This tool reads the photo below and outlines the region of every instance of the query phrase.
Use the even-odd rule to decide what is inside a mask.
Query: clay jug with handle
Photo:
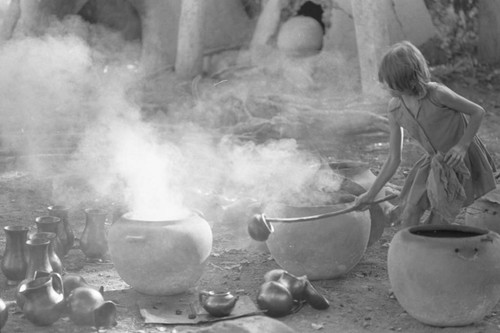
[[[25,301],[22,310],[25,316],[29,321],[38,326],[49,326],[60,318],[64,310],[64,301],[63,286],[61,276],[57,273],[51,273],[50,275],[31,280],[20,287],[19,293],[25,297]]]

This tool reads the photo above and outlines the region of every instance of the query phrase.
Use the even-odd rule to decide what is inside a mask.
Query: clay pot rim
[[[461,225],[420,225],[416,226],[412,226],[401,230],[401,232],[415,238],[437,239],[444,240],[458,240],[473,239],[486,236],[492,234],[492,232],[486,229],[479,228],[471,226]],[[468,235],[452,237],[442,237],[444,236],[435,237],[426,235],[418,234],[419,231],[455,231],[467,233],[472,233],[475,235]]]
[[[53,232],[37,232],[32,235],[31,234],[30,240],[37,239],[45,239],[52,240],[56,238],[57,236],[57,234]]]
[[[135,217],[134,218],[134,213],[135,212],[131,211],[122,215],[118,221],[117,222],[121,221],[120,220],[129,222],[150,223],[168,223],[172,224],[179,223],[193,217],[197,216],[204,219],[201,215],[194,211],[190,211],[181,218],[164,219],[153,220],[151,219],[145,220]]]
[[[10,226],[5,226],[3,229],[7,231],[29,231],[29,228],[27,226],[15,225],[8,225]]]
[[[70,209],[66,206],[62,205],[51,205],[46,208],[50,211],[67,211]]]
[[[61,222],[61,218],[54,216],[46,215],[42,215],[44,216],[39,216],[35,218],[35,222],[38,223],[46,224],[51,223],[57,223]]]
[[[108,213],[108,211],[100,208],[87,208],[83,210],[86,214],[97,215],[107,215]]]
[[[41,245],[50,244],[50,239],[46,238],[36,238],[34,239],[30,239],[26,241],[26,245],[38,246]]]

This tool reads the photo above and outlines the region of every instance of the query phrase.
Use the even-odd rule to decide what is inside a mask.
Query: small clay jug
[[[205,291],[199,291],[199,302],[202,307],[210,314],[215,317],[222,317],[230,315],[235,306],[236,303],[240,296],[234,295],[230,291],[225,292]]]
[[[64,293],[65,298],[67,298],[73,290],[79,287],[91,287],[88,283],[82,276],[74,274],[66,274],[62,277],[63,281]]]
[[[80,238],[80,248],[89,260],[100,260],[104,259],[108,253],[108,247],[105,227],[105,223],[107,216],[107,211],[100,209],[92,209],[85,209],[86,221],[85,227]]]
[[[53,216],[40,216],[35,218],[35,222],[38,232],[51,232],[56,234],[57,236],[53,243],[54,250],[60,259],[64,257],[64,250],[63,245],[59,237],[58,231],[61,220],[60,218]]]
[[[3,228],[6,235],[6,244],[4,254],[1,263],[1,268],[4,275],[6,276],[8,285],[16,285],[25,278],[28,263],[27,262],[26,244],[29,228],[24,226],[7,226]]]
[[[286,287],[290,292],[294,300],[301,301],[304,297],[304,292],[306,285],[307,277],[306,275],[298,277],[285,271],[280,277],[277,281]]]
[[[116,307],[113,302],[104,300],[103,293],[89,286],[82,286],[74,289],[69,295],[67,300],[67,304],[69,311],[69,317],[75,324],[85,326],[108,327],[116,325]]]
[[[61,219],[61,222],[58,227],[58,231],[57,235],[61,242],[63,255],[66,255],[73,246],[74,244],[74,240],[75,236],[71,226],[69,222],[69,210],[67,207],[60,205],[52,205],[47,208],[49,215],[57,217]]]
[[[49,240],[50,243],[48,247],[48,257],[53,271],[62,275],[63,271],[62,263],[59,257],[55,251],[54,248],[54,243],[57,236],[55,233],[49,232],[37,232],[31,236],[31,240],[38,239],[45,239]]]
[[[50,325],[59,319],[64,310],[64,305],[63,286],[61,276],[57,273],[51,273],[50,275],[30,280],[30,281],[22,285],[19,290],[19,293],[25,297],[25,299],[22,310],[25,316],[29,321],[38,326],[46,326]]]

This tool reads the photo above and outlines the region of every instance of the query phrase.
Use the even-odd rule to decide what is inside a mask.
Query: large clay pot
[[[134,218],[132,213],[128,213],[110,227],[108,238],[108,242],[111,258],[118,273],[122,279],[140,293],[152,295],[170,295],[182,293],[194,286],[201,276],[212,247],[212,233],[209,224],[197,214],[191,212],[186,217],[174,220],[146,221]]]
[[[421,225],[400,230],[392,239],[388,254],[388,273],[393,292],[402,307],[414,318],[426,324],[437,326],[461,326],[480,321],[490,312],[500,299],[500,235],[487,230],[465,226],[453,225]]]
[[[8,285],[16,285],[25,278],[28,263],[27,262],[27,252],[26,247],[27,235],[29,230],[28,227],[22,226],[5,226],[4,230],[6,237],[6,241],[5,250],[2,258],[1,265],[2,272],[6,276]]]
[[[370,233],[370,219],[368,211],[356,211],[349,213],[306,222],[290,223],[273,223],[274,231],[267,240],[267,245],[272,256],[282,268],[297,276],[305,275],[312,280],[336,278],[348,272],[360,261],[366,250]],[[290,218],[317,215],[340,210],[346,208],[350,204],[340,204],[328,206],[304,207],[294,207],[276,204],[266,206],[266,216]]]
[[[468,226],[476,227],[490,230],[496,232],[500,234],[500,202],[491,201],[486,198],[480,198],[467,207],[465,217],[464,224]]]
[[[368,164],[356,161],[338,161],[336,162],[330,162],[329,165],[335,173],[341,175],[344,179],[341,184],[341,189],[357,196],[367,191],[371,186],[377,177],[371,171]],[[388,202],[382,202],[382,203],[370,206],[369,210],[370,214],[371,226],[370,236],[368,246],[369,247],[380,239],[389,220],[385,212],[392,208],[394,206]],[[383,193],[379,193],[376,197],[378,199],[384,197]]]

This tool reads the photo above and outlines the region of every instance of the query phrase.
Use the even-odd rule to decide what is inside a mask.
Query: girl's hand
[[[448,164],[449,166],[454,168],[461,164],[464,160],[467,151],[466,147],[465,147],[461,145],[455,145],[447,152],[444,158],[444,162]]]
[[[366,192],[357,197],[354,201],[354,203],[353,207],[354,209],[362,211],[368,209],[370,204],[374,201],[375,197]]]

